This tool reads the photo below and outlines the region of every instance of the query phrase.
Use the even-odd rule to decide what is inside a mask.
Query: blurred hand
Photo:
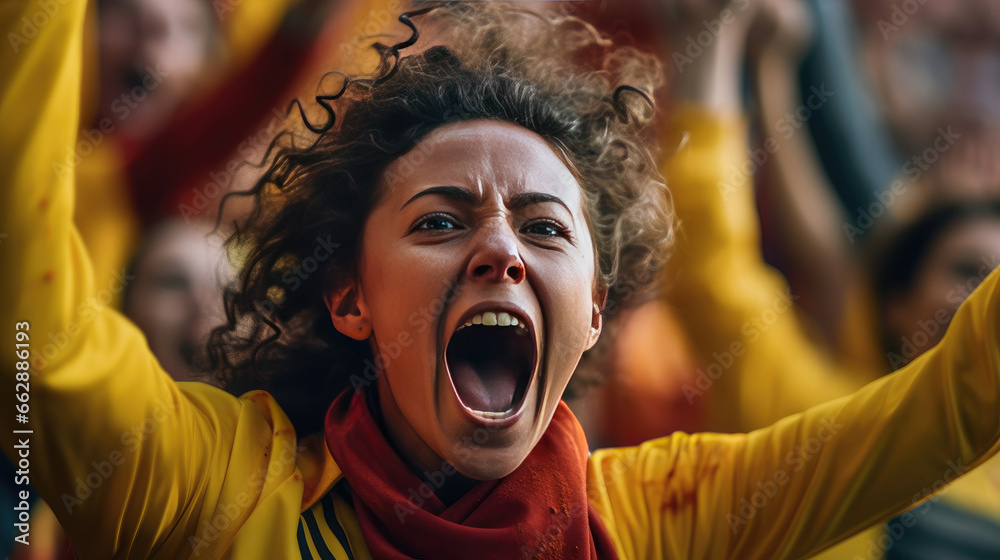
[[[815,29],[812,16],[802,0],[763,0],[756,13],[748,34],[747,54],[751,63],[758,61],[763,56],[779,56],[791,63],[799,62],[814,38]]]
[[[761,0],[658,0],[670,38],[668,49],[674,72],[671,76],[673,100],[693,102],[720,113],[737,113],[740,109],[740,75],[744,58],[747,35]]]
[[[723,10],[729,9],[739,13],[752,11],[759,2],[750,0],[657,0],[667,14],[672,15],[680,20],[693,20],[698,24],[701,20],[720,16]]]
[[[656,0],[670,30],[672,35],[682,41],[685,34],[703,30],[724,29],[728,27],[734,27],[741,30],[745,30],[753,20],[760,0]],[[723,23],[720,28],[717,23]]]

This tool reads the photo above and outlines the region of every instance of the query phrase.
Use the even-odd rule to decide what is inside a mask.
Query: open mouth
[[[523,318],[504,311],[491,311],[474,314],[460,325],[449,341],[445,355],[446,363],[453,385],[462,404],[467,408],[486,418],[502,418],[516,412],[522,404],[533,373],[536,359],[535,343],[529,326]]]

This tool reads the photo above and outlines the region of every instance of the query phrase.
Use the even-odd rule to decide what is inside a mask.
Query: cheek
[[[437,359],[437,344],[435,327],[439,316],[446,307],[451,295],[450,287],[455,273],[454,257],[442,257],[417,247],[381,242],[376,238],[364,247],[364,258],[361,271],[362,290],[371,315],[372,328],[379,347],[377,351],[390,376],[402,378],[393,382],[394,387],[403,382],[410,384],[414,379],[427,377],[412,373],[434,367]]]
[[[592,262],[587,259],[568,259],[562,266],[538,267],[536,290],[548,323],[547,332],[547,351],[554,363],[576,362],[587,343],[592,320],[593,302],[593,281]]]
[[[439,315],[450,295],[450,288],[455,278],[455,263],[458,258],[443,251],[421,251],[417,248],[402,246],[388,246],[378,253],[367,252],[362,274],[362,284],[367,301],[373,312],[373,321],[377,315],[385,322],[397,325],[413,325],[409,318],[415,313],[420,317],[428,319]],[[378,321],[373,326],[378,329]]]

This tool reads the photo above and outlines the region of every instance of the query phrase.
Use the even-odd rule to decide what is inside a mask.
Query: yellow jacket
[[[0,324],[8,339],[2,370],[4,378],[2,447],[15,462],[27,454],[29,478],[56,512],[81,558],[300,558],[300,540],[324,539],[335,557],[345,557],[339,542],[366,557],[350,511],[328,491],[340,474],[319,438],[297,439],[286,416],[264,392],[236,398],[208,385],[173,382],[152,357],[140,332],[120,315],[94,301],[89,260],[72,223],[73,177],[55,175],[50,164],[76,139],[83,2],[69,0],[16,52],[5,48],[0,56],[0,218],[2,274]],[[746,435],[678,434],[631,448],[600,450],[591,456],[588,476],[589,495],[623,558],[792,558],[806,556],[901,511],[996,451],[1000,428],[1000,353],[998,335],[1000,274],[993,274],[958,313],[943,344],[898,372],[860,391]],[[36,1],[8,0],[0,5],[4,31],[15,32],[40,9]],[[32,373],[28,382],[17,387],[18,358],[11,345],[30,343]],[[316,505],[328,504],[342,528],[312,531]],[[26,397],[28,423],[19,423],[12,411]],[[16,331],[27,333],[28,341],[17,341]]]

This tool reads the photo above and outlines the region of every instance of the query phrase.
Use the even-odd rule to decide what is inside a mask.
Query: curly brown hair
[[[294,102],[307,131],[287,129],[269,145],[264,173],[251,190],[239,194],[254,197],[255,208],[227,242],[244,260],[237,284],[225,292],[227,323],[214,330],[209,341],[211,365],[222,384],[235,393],[264,388],[272,393],[302,434],[319,429],[326,409],[337,394],[357,384],[361,370],[374,359],[369,345],[346,337],[334,329],[322,296],[354,279],[365,221],[393,180],[382,173],[393,160],[419,154],[413,150],[428,133],[446,123],[472,119],[492,119],[512,122],[540,135],[563,157],[583,187],[585,212],[595,245],[598,287],[608,289],[605,317],[640,301],[656,279],[672,239],[673,221],[665,186],[655,164],[650,126],[656,113],[651,94],[662,78],[657,60],[629,48],[615,47],[584,22],[573,17],[548,17],[517,7],[487,2],[432,4],[398,18],[412,32],[408,39],[392,46],[374,44],[381,63],[371,76],[342,76],[336,92],[317,95],[315,101],[327,118],[320,124],[310,121],[301,103]],[[422,32],[432,32],[433,41],[418,41],[418,21]],[[585,381],[578,371],[573,383]]]

